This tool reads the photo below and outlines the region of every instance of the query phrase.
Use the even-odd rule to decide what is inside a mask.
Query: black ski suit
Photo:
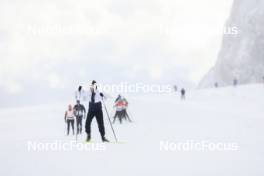
[[[81,104],[77,104],[74,106],[74,110],[76,118],[77,130],[77,134],[82,133],[82,120],[86,112],[85,107]]]
[[[103,114],[101,100],[103,96],[104,95],[96,90],[92,92],[91,91],[89,92],[90,94],[88,97],[90,100],[89,104],[89,108],[87,116],[86,123],[85,127],[87,135],[90,136],[91,134],[91,123],[94,117],[95,117],[98,125],[99,131],[101,135],[102,138],[106,137],[105,136],[105,129],[104,125]]]

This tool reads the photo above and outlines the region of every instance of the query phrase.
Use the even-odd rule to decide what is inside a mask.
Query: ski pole
[[[102,101],[107,115],[108,119],[109,122],[113,133],[115,138],[115,141],[118,142],[115,132],[110,119],[109,114],[108,112],[104,101],[102,97]]]
[[[129,110],[128,111],[128,107],[127,110],[129,117],[128,118],[130,122],[133,122],[130,117],[131,117],[131,114]]]

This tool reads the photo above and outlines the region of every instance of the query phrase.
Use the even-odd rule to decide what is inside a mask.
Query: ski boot
[[[102,138],[102,142],[110,142],[107,138],[103,137]]]
[[[89,135],[87,135],[86,142],[90,142],[91,140],[91,136]]]

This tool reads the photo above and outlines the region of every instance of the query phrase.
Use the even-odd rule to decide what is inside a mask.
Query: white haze
[[[78,84],[90,82],[93,78],[103,82],[117,83],[123,81],[131,82],[162,83],[178,84],[185,87],[191,87],[196,84],[214,63],[221,43],[222,32],[225,21],[229,15],[232,0],[219,0],[215,1],[207,0],[161,0],[137,0],[133,1],[111,0],[55,0],[39,1],[33,0],[19,1],[1,0],[0,5],[0,93],[2,98],[0,105],[30,102],[39,102],[50,99],[59,99],[73,91]]]

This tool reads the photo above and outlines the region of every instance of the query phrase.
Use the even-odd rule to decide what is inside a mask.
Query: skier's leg
[[[76,128],[77,134],[79,133],[78,120],[78,115],[76,118],[76,126],[77,130]]]
[[[105,136],[105,129],[104,125],[103,114],[102,110],[98,110],[96,113],[96,116],[95,114],[97,122],[99,130],[100,133],[102,138],[106,137]]]
[[[119,111],[118,114],[118,116],[120,124],[122,123],[122,111]]]
[[[82,123],[83,117],[81,116],[79,120],[80,120],[79,123],[80,131],[78,132],[82,133]]]
[[[122,119],[127,120],[126,114],[125,110],[122,110]]]
[[[70,122],[71,121],[67,120],[67,135],[69,135],[70,126]]]
[[[124,113],[123,112],[125,111],[122,110],[120,115],[121,119],[121,124],[124,118]]]
[[[76,129],[77,135],[79,131],[78,124],[78,117],[76,117]]]
[[[121,110],[120,113],[120,118],[122,122],[123,116],[123,110]]]
[[[91,123],[94,116],[94,113],[90,111],[89,111],[87,115],[86,123],[85,126],[85,130],[87,134],[87,136],[90,136],[91,134]]]
[[[74,135],[75,131],[74,133],[74,120],[71,120],[71,123],[73,135]]]
[[[82,117],[80,116],[78,116],[77,119],[77,134],[79,134],[81,130],[81,121]]]

